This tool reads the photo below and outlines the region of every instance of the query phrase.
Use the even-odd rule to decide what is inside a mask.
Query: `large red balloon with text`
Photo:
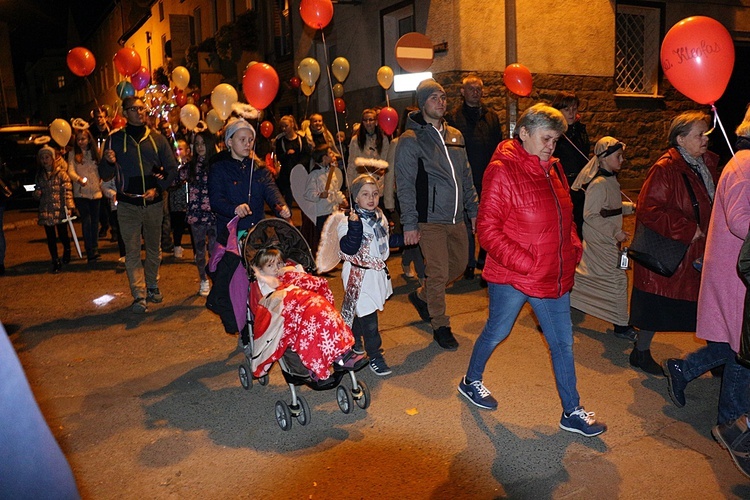
[[[383,132],[387,135],[392,135],[395,131],[398,125],[398,112],[394,108],[390,107],[384,107],[379,111],[378,118],[378,124]]]
[[[122,48],[116,52],[113,60],[115,67],[120,74],[127,77],[132,75],[138,71],[141,67],[141,59],[138,53],[134,49],[128,48]]]
[[[83,47],[75,47],[68,52],[66,61],[69,68],[76,76],[86,77],[94,71],[96,64],[93,54],[87,49]]]
[[[533,81],[532,76],[528,68],[523,65],[518,63],[514,63],[506,67],[503,76],[503,81],[508,89],[515,94],[524,97],[528,97],[532,91]]]
[[[661,64],[665,75],[673,86],[684,95],[700,104],[712,104],[723,95],[732,73],[735,59],[735,50],[731,35],[721,23],[709,17],[696,16],[684,19],[672,27],[664,38],[661,49]]]
[[[277,72],[269,65],[265,63],[257,63],[250,66],[246,69],[242,84],[243,92],[246,98],[247,102],[257,109],[264,109],[268,107],[275,98],[277,94],[279,86],[279,78]]]
[[[323,29],[329,24],[333,16],[333,5],[331,0],[301,0],[300,7],[300,14],[305,24],[314,29]]]

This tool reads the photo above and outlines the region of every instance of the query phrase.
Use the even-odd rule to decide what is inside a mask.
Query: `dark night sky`
[[[91,31],[93,26],[110,7],[115,0],[0,0],[0,18],[6,21],[9,26],[14,64],[17,72],[22,70],[25,62],[32,62],[42,55],[45,49],[68,49],[81,43]],[[68,41],[68,15],[72,16],[80,38],[76,41]]]

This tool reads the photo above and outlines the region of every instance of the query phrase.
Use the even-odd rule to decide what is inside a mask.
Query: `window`
[[[622,94],[651,95],[658,95],[658,77],[660,46],[660,36],[662,12],[661,8],[641,5],[630,5],[618,4],[616,17],[615,64],[615,76],[616,92]]]
[[[63,75],[58,75],[57,78],[57,88],[60,89],[64,87],[65,85],[65,76]]]
[[[227,14],[227,22],[231,23],[235,21],[236,16],[235,7],[235,0],[226,0]]]
[[[161,37],[161,43],[163,58],[163,65],[167,66],[168,60],[168,54],[167,41],[166,34],[162,34]]]
[[[289,4],[289,0],[276,0],[273,5],[273,21],[274,47],[277,58],[287,57],[292,55],[292,28]]]
[[[218,6],[217,4],[218,0],[213,0],[211,3],[211,19],[212,33],[216,33],[218,30]]]
[[[158,6],[159,17],[159,21],[163,21],[164,19],[164,9],[163,2],[161,1],[159,1]]]
[[[415,12],[413,0],[406,0],[386,9],[381,10],[381,57],[382,65],[386,65],[392,68],[394,74],[402,74],[406,72],[398,65],[393,48],[400,37],[407,33],[416,31],[415,20]],[[387,92],[391,100],[399,97],[391,87]]]
[[[194,24],[194,34],[195,42],[199,43],[203,41],[202,30],[201,7],[196,7],[193,12]]]

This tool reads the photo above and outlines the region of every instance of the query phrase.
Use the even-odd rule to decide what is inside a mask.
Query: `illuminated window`
[[[289,3],[289,0],[276,0],[273,5],[273,15],[274,47],[277,58],[288,57],[292,55],[292,28]]]
[[[65,77],[62,75],[58,76],[57,77],[57,87],[59,88],[63,88],[65,85]]]
[[[653,95],[658,95],[658,77],[662,8],[656,7],[618,4],[616,18],[615,76],[616,92],[620,94]]]
[[[164,19],[164,8],[163,3],[161,0],[158,4],[159,20],[159,21],[163,21]]]

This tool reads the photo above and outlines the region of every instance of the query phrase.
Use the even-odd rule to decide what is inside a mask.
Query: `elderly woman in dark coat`
[[[694,332],[696,328],[697,303],[701,274],[692,266],[695,260],[703,256],[717,177],[718,155],[707,151],[709,116],[702,112],[690,111],[678,115],[671,123],[669,134],[669,148],[650,169],[637,201],[636,231],[641,224],[665,237],[690,245],[673,275],[668,277],[653,272],[634,261],[633,288],[631,298],[631,324],[640,329],[637,342],[630,356],[630,365],[657,376],[663,372],[651,355],[650,344],[656,331]],[[692,189],[698,206],[695,210],[688,185]]]

